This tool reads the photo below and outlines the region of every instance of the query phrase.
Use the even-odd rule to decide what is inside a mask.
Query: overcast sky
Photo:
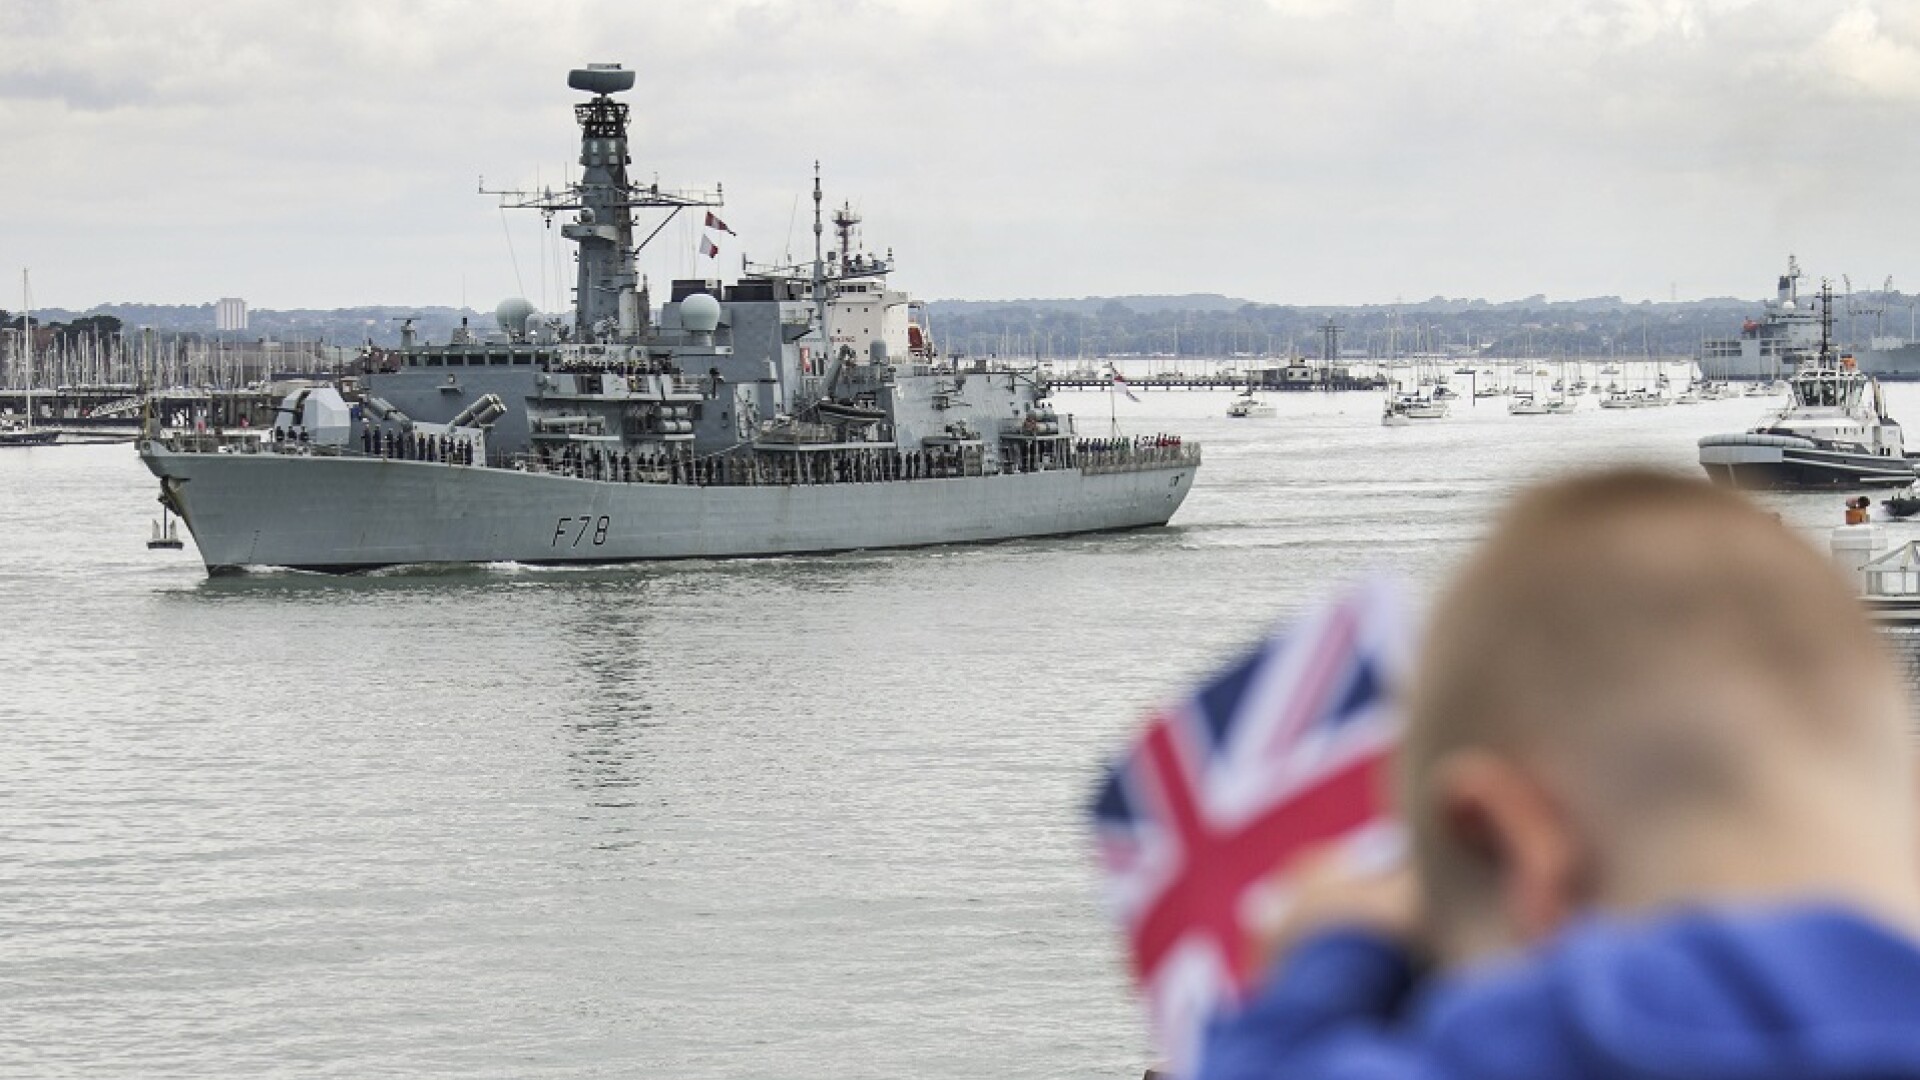
[[[695,230],[669,227],[646,262],[656,281],[705,267],[731,278],[743,249],[756,260],[809,251],[805,195],[817,156],[832,200],[849,199],[866,215],[868,244],[897,251],[900,283],[923,297],[997,298],[1209,291],[1280,303],[1338,303],[1450,296],[1761,296],[1792,250],[1812,273],[1920,289],[1920,3],[1801,0],[1193,0],[761,2],[395,3],[390,0],[0,0],[0,267],[0,307],[18,304],[17,266],[32,267],[37,302],[74,308],[105,301],[199,302],[236,294],[257,307],[330,307],[365,303],[490,305],[512,293],[557,306],[555,247],[532,215],[503,216],[475,186],[554,181],[577,153],[566,69],[593,60],[635,68],[633,168],[670,186],[725,185],[724,217],[740,234],[712,264],[694,256]]]

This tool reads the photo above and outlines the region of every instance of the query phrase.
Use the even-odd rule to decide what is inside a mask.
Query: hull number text
[[[557,520],[550,547],[579,547],[590,541],[592,546],[601,546],[606,542],[610,525],[610,517],[604,516],[562,517]]]

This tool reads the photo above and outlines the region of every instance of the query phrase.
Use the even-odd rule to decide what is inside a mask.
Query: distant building
[[[247,330],[248,323],[247,308],[243,298],[222,298],[217,301],[216,310],[216,327],[220,332]]]

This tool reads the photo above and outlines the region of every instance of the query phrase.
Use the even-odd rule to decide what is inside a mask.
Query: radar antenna
[[[842,207],[836,210],[832,219],[834,225],[839,246],[838,260],[840,272],[845,275],[851,262],[852,248],[852,239],[854,230],[863,220],[859,214],[852,209],[850,203],[843,203]]]
[[[645,319],[635,258],[683,209],[723,206],[723,188],[717,183],[711,191],[662,189],[657,181],[643,186],[628,178],[628,105],[610,96],[632,88],[635,74],[615,64],[591,64],[569,73],[568,86],[594,95],[573,108],[581,131],[581,178],[560,190],[488,189],[482,178],[479,193],[497,198],[501,208],[538,210],[549,226],[556,214],[571,213],[574,219],[562,225],[562,235],[579,246],[575,325],[585,340],[637,340],[645,332]],[[665,217],[637,244],[634,240],[634,211],[665,210]]]

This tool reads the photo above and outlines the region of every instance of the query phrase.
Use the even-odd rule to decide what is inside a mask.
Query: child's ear
[[[1435,790],[1442,829],[1465,858],[1479,862],[1495,895],[1486,898],[1497,910],[1504,934],[1514,945],[1530,945],[1551,936],[1585,904],[1591,855],[1564,809],[1538,781],[1514,761],[1483,750],[1463,750],[1447,756],[1436,764]]]

